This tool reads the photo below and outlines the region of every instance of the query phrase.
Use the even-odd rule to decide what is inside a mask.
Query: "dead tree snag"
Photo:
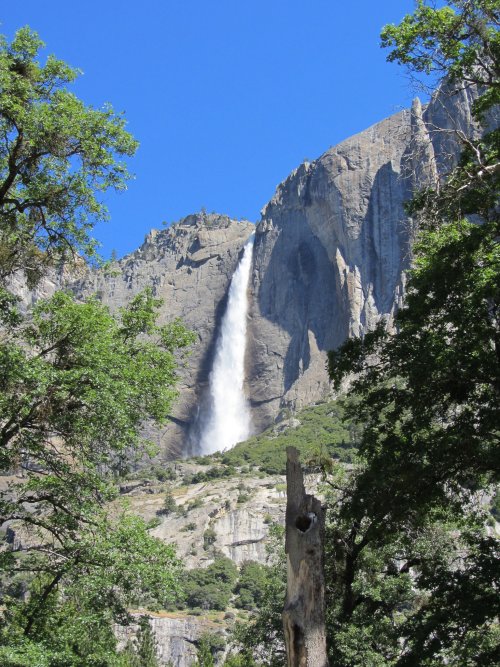
[[[326,644],[324,601],[323,539],[324,533],[324,515],[320,500],[305,492],[298,451],[292,447],[287,447],[287,497],[286,520],[287,588],[283,619],[288,662],[288,667],[328,667]]]

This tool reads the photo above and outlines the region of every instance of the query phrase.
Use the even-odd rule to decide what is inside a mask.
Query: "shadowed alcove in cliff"
[[[261,316],[278,326],[289,335],[285,350],[275,350],[284,355],[283,388],[286,393],[309,366],[311,359],[309,332],[313,333],[319,350],[329,350],[342,335],[338,321],[335,271],[322,244],[312,231],[305,220],[299,215],[278,230],[272,230],[277,234],[263,279],[259,286],[256,297]]]
[[[374,305],[379,314],[389,313],[393,307],[398,286],[401,281],[401,274],[409,265],[409,222],[404,210],[404,201],[411,197],[407,179],[400,173],[395,171],[391,162],[387,162],[377,172],[373,181],[367,211],[361,229],[363,261],[358,265],[365,300],[371,285]],[[363,312],[361,323],[366,324]]]

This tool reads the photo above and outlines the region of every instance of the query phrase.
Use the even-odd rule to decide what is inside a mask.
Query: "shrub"
[[[193,531],[197,528],[196,523],[192,522],[190,522],[181,528],[181,532],[188,532]]]
[[[187,505],[187,511],[191,511],[192,510],[203,506],[204,502],[202,498],[198,496],[197,497],[189,501]]]
[[[177,510],[177,505],[172,495],[171,491],[166,491],[162,507],[157,513],[159,515],[163,515],[167,516]]]
[[[188,514],[188,510],[186,506],[184,505],[178,505],[176,511],[177,516],[186,518]]]
[[[228,465],[226,466],[214,466],[205,471],[202,471],[195,473],[189,477],[189,483],[192,484],[207,482],[216,479],[231,478],[239,473],[233,465]]]
[[[290,445],[295,446],[302,454],[302,460],[327,456],[337,458],[345,462],[350,462],[354,451],[360,438],[359,428],[354,428],[348,420],[344,420],[344,404],[339,401],[330,401],[306,408],[297,414],[299,426],[286,428],[280,433],[275,432],[274,427],[237,445],[223,455],[222,462],[228,466],[259,466],[261,470],[268,474],[286,474],[286,447]]]
[[[183,584],[186,597],[186,605],[190,608],[212,609],[221,611],[225,610],[231,597],[232,591],[238,575],[237,566],[229,559],[223,556],[215,559],[213,563],[206,568],[196,568],[185,573]]]
[[[203,546],[205,550],[207,550],[215,543],[216,539],[216,534],[213,528],[208,528],[204,531],[203,538],[203,542],[204,540]]]

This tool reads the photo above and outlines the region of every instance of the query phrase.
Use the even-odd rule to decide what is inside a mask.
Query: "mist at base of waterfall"
[[[230,448],[250,435],[250,409],[243,388],[245,377],[245,355],[248,305],[247,290],[252,261],[253,247],[255,237],[253,233],[245,245],[243,255],[232,278],[229,290],[227,308],[222,320],[220,332],[217,341],[213,366],[209,378],[209,404],[207,413],[202,422],[199,446],[203,455]]]

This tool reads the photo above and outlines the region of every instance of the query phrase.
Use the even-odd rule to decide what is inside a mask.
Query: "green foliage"
[[[204,531],[203,538],[203,546],[205,550],[207,550],[215,543],[216,539],[216,534],[213,528],[209,527]]]
[[[177,508],[177,505],[171,491],[166,491],[164,499],[161,510],[158,510],[158,514],[167,516],[175,512]]]
[[[157,657],[157,647],[156,642],[149,618],[146,616],[141,616],[139,622],[139,628],[137,636],[137,653],[138,663],[137,667],[159,667],[159,663]]]
[[[160,304],[147,292],[132,301],[129,308],[123,309],[121,319],[113,318],[106,307],[93,300],[79,304],[63,292],[36,305],[32,316],[18,323],[5,332],[0,345],[1,372],[0,377],[0,408],[2,415],[0,439],[2,445],[1,468],[4,473],[21,467],[25,476],[0,496],[0,505],[4,519],[12,518],[50,533],[58,540],[77,531],[81,520],[91,515],[95,503],[100,504],[111,497],[112,490],[102,481],[101,470],[118,466],[121,457],[140,445],[140,424],[147,416],[162,422],[166,417],[175,394],[176,366],[175,352],[189,343],[191,336],[178,322],[162,327],[153,326],[152,317]],[[143,332],[151,335],[147,340],[142,337]]]
[[[129,623],[130,617],[127,610],[128,606],[139,602],[167,604],[176,598],[180,565],[171,546],[165,545],[148,534],[145,522],[137,517],[124,515],[112,524],[103,517],[96,517],[86,531],[81,531],[72,544],[66,543],[64,555],[55,553],[48,556],[44,548],[30,555],[31,561],[26,569],[38,571],[31,583],[29,600],[6,599],[7,608],[0,626],[0,655],[6,662],[1,664],[38,664],[28,662],[38,652],[42,665],[83,665],[82,656],[87,656],[88,664],[119,665],[113,628],[114,622]]]
[[[245,561],[241,567],[238,581],[234,589],[234,593],[238,596],[234,603],[236,607],[251,610],[260,607],[263,600],[265,587],[267,583],[268,568],[258,563],[251,561]]]
[[[389,336],[381,326],[362,340],[350,341],[329,356],[330,371],[337,385],[346,372],[357,373],[352,387],[360,402],[347,413],[362,425],[358,461],[351,471],[332,470],[328,479],[331,486],[328,571],[328,614],[331,662],[342,667],[361,665],[487,665],[499,662],[498,589],[500,582],[497,537],[487,533],[487,512],[481,497],[491,496],[498,484],[499,360],[498,356],[500,285],[499,221],[498,208],[500,148],[498,128],[478,139],[460,135],[464,149],[457,167],[435,188],[418,194],[408,208],[419,225],[413,268],[409,275],[405,305],[396,317],[397,333]],[[383,44],[394,47],[390,59],[407,64],[412,71],[445,74],[454,86],[478,84],[480,96],[473,110],[478,120],[499,100],[500,44],[498,34],[500,2],[491,0],[473,2],[463,1],[437,8],[420,1],[414,14],[383,31]]]
[[[132,474],[127,474],[127,478],[132,479],[145,479],[143,480],[155,479],[161,482],[172,481],[176,481],[176,473],[174,467],[171,465],[152,464],[145,467]]]
[[[495,85],[498,75],[497,63],[500,59],[500,40],[498,32],[500,21],[500,6],[497,0],[448,0],[444,6],[439,7],[424,0],[418,0],[416,9],[413,14],[407,15],[398,26],[392,25],[385,26],[381,34],[382,46],[393,48],[387,60],[403,64],[412,72],[428,74],[435,73],[441,76],[446,76],[451,82],[467,86],[476,85],[484,91],[475,106],[476,111],[481,113],[500,101],[499,91]]]
[[[225,557],[216,557],[213,563],[206,568],[196,568],[185,573],[182,584],[185,594],[186,605],[190,608],[200,608],[206,610],[211,609],[223,611],[227,608],[238,574],[237,566],[229,559]]]
[[[121,458],[140,447],[140,424],[148,416],[161,422],[166,417],[175,394],[176,349],[185,347],[192,338],[179,322],[159,328],[154,323],[154,314],[160,303],[148,292],[138,296],[118,319],[94,299],[80,304],[64,293],[37,304],[29,317],[12,319],[1,340],[0,409],[1,470],[5,473],[23,470],[0,495],[0,507],[3,519],[12,521],[15,532],[29,531],[29,540],[2,552],[0,566],[8,579],[17,572],[36,573],[28,602],[7,601],[16,612],[5,617],[4,640],[18,624],[26,637],[15,650],[31,652],[36,641],[52,641],[52,629],[62,624],[61,617],[73,620],[58,633],[61,639],[77,631],[80,618],[72,606],[88,610],[80,622],[90,629],[99,622],[104,629],[116,617],[125,617],[126,600],[137,599],[147,590],[146,600],[166,599],[176,589],[176,563],[172,550],[149,538],[146,526],[127,518],[113,529],[102,514],[102,505],[116,495],[103,473],[120,465]],[[162,563],[165,571],[160,578],[154,564]],[[6,656],[15,649],[9,640]],[[111,577],[114,585],[102,589]]]
[[[286,446],[294,446],[302,453],[305,460],[313,460],[325,456],[331,456],[347,462],[352,461],[352,450],[355,446],[359,437],[358,428],[343,418],[345,407],[338,402],[331,401],[307,408],[297,414],[296,418],[301,423],[297,427],[287,428],[277,434],[274,426],[263,433],[237,445],[223,455],[222,462],[227,465],[236,466],[248,465],[259,466],[261,470],[269,474],[286,474]]]
[[[55,259],[74,259],[77,253],[89,257],[95,256],[96,243],[89,235],[96,221],[107,219],[107,210],[100,197],[107,189],[124,190],[129,176],[125,164],[119,158],[133,155],[138,144],[125,129],[125,119],[108,105],[98,110],[84,104],[68,89],[80,72],[50,55],[43,66],[38,60],[39,51],[44,45],[36,33],[25,27],[17,32],[11,45],[2,36],[0,45],[0,281],[22,268],[31,284],[36,283],[49,263]]]
[[[253,658],[250,650],[246,650],[241,653],[235,654],[230,655],[225,659],[223,667],[257,667],[257,664]]]
[[[252,656],[251,651],[245,649],[243,652],[236,654],[232,654],[227,657],[223,664],[223,667],[257,667],[257,664],[254,660]]]
[[[127,654],[118,654],[115,649],[115,640],[108,627],[103,628],[97,623],[92,628],[93,634],[90,639],[86,634],[87,628],[86,624],[80,625],[76,619],[73,626],[59,626],[63,635],[60,642],[62,648],[49,646],[20,636],[10,636],[10,646],[0,646],[0,664],[4,667],[87,667],[87,665],[99,665],[103,667],[138,667]],[[64,650],[64,643],[72,649]]]
[[[23,315],[5,285],[15,271],[22,271],[30,288],[57,262],[95,256],[96,242],[89,236],[95,222],[107,216],[101,198],[108,188],[124,189],[128,174],[120,158],[133,154],[137,145],[110,106],[97,110],[87,107],[67,89],[79,73],[51,55],[42,66],[37,59],[42,42],[28,27],[19,30],[11,44],[0,38],[0,407],[0,473],[11,477],[0,493],[1,522],[9,521],[9,532],[19,537],[2,546],[0,557],[5,610],[0,621],[0,663],[7,665],[74,666],[131,664],[127,655],[117,656],[112,623],[129,621],[127,606],[133,603],[167,604],[176,598],[179,565],[172,548],[152,538],[144,521],[125,515],[111,521],[102,508],[117,494],[109,481],[134,452],[139,456],[152,447],[139,436],[143,420],[166,421],[174,397],[179,359],[194,338],[178,320],[161,327],[155,323],[161,302],[147,289],[114,317],[96,298],[80,304],[62,291],[35,305],[32,311]],[[19,576],[24,579],[23,591],[18,586]]]
[[[252,667],[256,664],[268,667],[285,667],[287,662],[283,631],[282,614],[286,591],[286,558],[284,550],[284,529],[280,526],[275,524],[270,527],[270,540],[266,548],[268,557],[268,565],[265,570],[265,574],[261,571],[259,577],[262,586],[259,591],[255,589],[254,594],[259,598],[259,605],[256,613],[249,622],[236,624],[232,638],[232,644],[241,658],[240,663],[234,656],[234,664],[245,667]],[[248,577],[243,572],[244,582],[248,582]]]
[[[188,522],[181,530],[181,532],[190,532],[196,530],[197,525],[193,522]]]
[[[198,643],[197,656],[197,662],[196,664],[200,667],[214,667],[215,664],[208,637],[205,633],[200,639]]]
[[[205,471],[198,472],[188,477],[185,477],[185,482],[189,484],[195,484],[202,483],[218,479],[230,478],[238,474],[237,470],[232,465],[225,465],[223,466],[214,466]],[[208,464],[207,460],[206,464]]]
[[[202,507],[204,504],[203,498],[199,496],[198,496],[192,499],[191,499],[191,500],[183,506],[183,509],[185,509],[186,514],[190,511],[197,508]]]
[[[216,662],[215,661],[217,653],[224,650],[225,646],[224,638],[217,634],[203,633],[197,643],[197,660],[196,664],[200,667],[215,667]]]

